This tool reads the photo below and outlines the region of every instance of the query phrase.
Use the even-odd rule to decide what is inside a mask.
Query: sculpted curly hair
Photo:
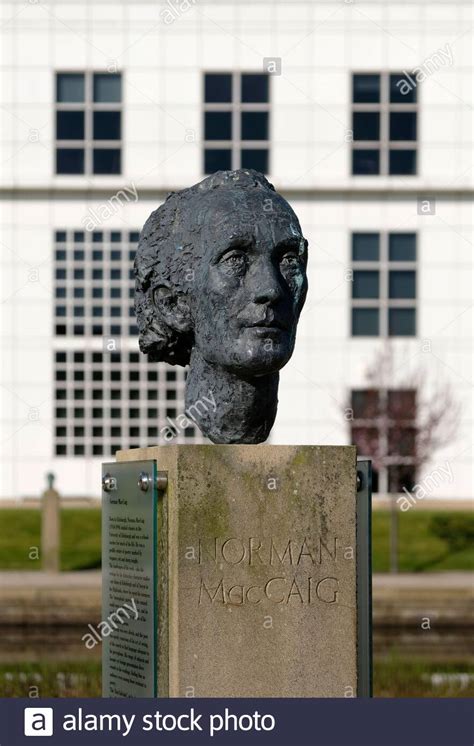
[[[170,326],[152,298],[157,287],[165,287],[176,293],[190,294],[192,287],[192,275],[190,268],[197,266],[202,258],[200,235],[203,225],[197,202],[205,195],[212,194],[213,190],[225,188],[256,188],[275,193],[274,188],[262,174],[252,170],[218,171],[192,187],[169,194],[164,203],[149,216],[141,232],[134,264],[135,282],[135,309],[139,331],[139,343],[141,351],[147,354],[150,361],[161,361],[184,366],[188,364],[194,341],[194,331],[177,331]]]

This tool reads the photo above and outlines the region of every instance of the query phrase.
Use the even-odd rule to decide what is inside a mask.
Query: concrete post
[[[47,474],[48,487],[42,495],[41,510],[42,514],[41,531],[41,545],[42,567],[43,571],[48,572],[56,573],[60,571],[60,498],[59,493],[53,488],[54,480],[54,474]]]

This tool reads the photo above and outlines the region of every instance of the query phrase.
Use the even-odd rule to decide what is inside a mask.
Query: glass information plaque
[[[157,580],[156,576],[157,514],[156,461],[135,461],[133,462],[107,463],[102,465],[102,542],[103,546],[102,565],[103,580],[102,599],[102,619],[98,627],[103,647],[103,697],[157,697]]]

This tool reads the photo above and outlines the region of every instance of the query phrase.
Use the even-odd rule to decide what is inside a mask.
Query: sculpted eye
[[[280,262],[283,266],[291,268],[300,266],[300,258],[297,252],[293,251],[289,251],[284,254],[281,259]]]
[[[245,252],[238,250],[233,250],[228,252],[221,257],[220,264],[224,266],[226,269],[233,270],[240,270],[245,268],[247,263],[247,258]]]

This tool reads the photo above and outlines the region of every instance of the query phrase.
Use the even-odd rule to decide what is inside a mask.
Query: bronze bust
[[[277,412],[279,372],[293,354],[297,325],[307,292],[307,244],[294,211],[261,173],[245,169],[217,172],[191,187],[169,195],[164,203],[150,215],[141,233],[135,263],[136,290],[135,305],[140,336],[140,348],[151,360],[190,366],[186,387],[186,412],[191,411],[202,432],[214,443],[258,443],[267,439]]]

